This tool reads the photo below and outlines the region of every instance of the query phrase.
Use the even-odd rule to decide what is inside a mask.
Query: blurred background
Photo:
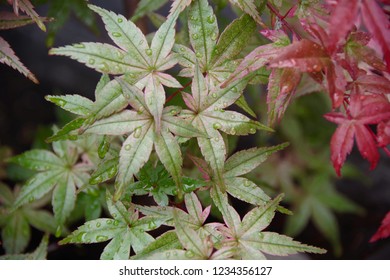
[[[331,110],[328,96],[322,93],[313,93],[295,99],[273,135],[258,133],[252,137],[232,138],[231,150],[279,143],[287,141],[292,143],[287,149],[273,156],[250,175],[251,179],[273,196],[283,191],[286,195],[284,205],[296,214],[292,216],[277,214],[269,230],[286,233],[301,242],[328,249],[328,253],[324,255],[294,256],[300,258],[329,259],[390,259],[390,239],[369,243],[371,237],[379,227],[381,221],[390,207],[390,158],[383,154],[376,169],[369,172],[369,167],[355,149],[348,159],[341,178],[336,177],[329,158],[329,143],[335,127],[321,116]],[[47,94],[79,94],[92,99],[100,74],[69,58],[48,55],[49,46],[61,46],[74,43],[92,41],[112,43],[106,34],[102,22],[88,9],[82,0],[61,1],[39,0],[33,2],[39,15],[58,18],[56,22],[48,23],[49,28],[47,33],[42,32],[35,24],[10,30],[1,30],[0,34],[11,46],[24,65],[32,71],[39,81],[38,86],[10,67],[0,64],[0,180],[11,186],[22,183],[30,174],[2,161],[7,157],[21,153],[32,148],[50,148],[43,139],[51,135],[52,124],[62,125],[68,120],[69,116],[44,99]],[[98,259],[105,244],[82,246],[56,246],[56,238],[51,238],[48,259]],[[245,95],[248,102],[262,121],[266,124],[266,85],[248,86]],[[126,0],[92,0],[88,2],[131,18],[139,1]],[[237,16],[235,10],[231,10],[226,0],[213,1],[220,27],[220,31]],[[138,20],[138,24],[146,34],[153,31],[155,27],[150,20],[156,14],[151,14]],[[26,251],[31,251],[38,245],[42,235],[38,230],[32,230],[32,240]],[[165,16],[169,9],[169,3],[154,12]],[[247,210],[248,205],[233,200],[237,209]],[[4,1],[0,1],[0,10],[12,10]],[[248,45],[260,44],[263,39],[259,37]],[[176,102],[181,103],[178,95]],[[5,253],[0,248],[0,255]]]

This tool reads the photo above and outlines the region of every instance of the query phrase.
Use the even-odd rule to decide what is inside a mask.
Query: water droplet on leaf
[[[91,58],[90,60],[89,58],[89,64],[93,65],[95,63],[95,59]]]
[[[85,48],[85,45],[81,43],[79,44],[74,44],[73,47],[78,48]]]
[[[103,235],[99,235],[97,236],[96,237],[96,241],[99,242],[103,242],[107,240],[108,238],[108,237]]]
[[[254,128],[250,128],[249,133],[251,134],[255,134],[256,133],[256,129]]]
[[[232,127],[229,132],[231,135],[235,135],[236,133],[236,131],[234,127]]]
[[[146,49],[145,52],[148,56],[151,56],[153,53],[152,49]]]
[[[114,32],[111,34],[115,37],[121,37],[122,35],[122,34],[118,32]]]
[[[198,34],[194,33],[193,35],[192,33],[192,37],[195,41],[196,40],[199,38]]]
[[[99,65],[99,69],[103,72],[108,72],[109,71],[109,67],[108,67],[107,63],[104,62]]]
[[[98,223],[97,221],[96,226],[98,229],[101,225],[101,223],[99,222]]]
[[[201,58],[202,56],[203,55],[199,52],[197,52],[196,55],[197,58]]]
[[[124,148],[125,150],[129,151],[131,149],[131,145],[130,144],[126,144]]]
[[[118,18],[117,21],[118,23],[122,23],[123,21],[123,19],[122,18]]]
[[[214,123],[213,126],[214,129],[220,129],[222,127],[220,123],[216,122],[218,123]]]
[[[245,187],[249,187],[250,185],[250,181],[249,180],[245,180],[244,183],[244,184]]]
[[[207,22],[211,24],[215,22],[215,17],[211,15],[212,16],[207,17]]]
[[[142,132],[142,128],[141,127],[137,127],[134,132],[134,138],[139,138],[140,137]]]
[[[194,253],[190,250],[189,250],[185,252],[185,256],[189,258],[193,258],[194,257]]]

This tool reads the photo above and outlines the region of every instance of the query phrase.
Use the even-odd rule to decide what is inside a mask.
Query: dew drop
[[[234,86],[231,90],[236,93],[237,91],[238,93],[238,89],[235,87]]]
[[[220,123],[217,122],[213,124],[213,128],[216,129],[220,129],[222,127]]]
[[[220,109],[216,106],[215,108],[214,106],[214,111],[219,111]]]
[[[245,120],[247,118],[243,115],[241,115],[240,118],[241,120]]]
[[[95,64],[95,59],[91,58],[91,60],[90,58],[88,62],[90,62],[88,63],[92,65]]]
[[[199,37],[199,35],[195,33],[196,34],[192,34],[192,38],[195,40],[197,40]]]
[[[142,106],[138,109],[137,113],[140,114],[142,114],[144,111],[144,107]]]
[[[185,252],[185,256],[189,258],[190,258],[194,257],[194,253],[190,250],[189,250]]]
[[[133,138],[139,138],[140,137],[142,132],[142,128],[141,127],[137,127],[134,132],[133,136],[135,137]]]
[[[112,224],[112,220],[107,220],[106,223],[108,225]]]
[[[255,134],[256,133],[256,129],[254,128],[250,128],[249,133],[251,134]]]
[[[162,210],[165,211],[168,209],[164,206],[163,208],[162,206]]]
[[[151,56],[153,53],[152,49],[146,49],[145,52],[148,56]]]
[[[198,18],[192,15],[191,17],[190,15],[190,20],[194,21],[198,21]]]
[[[108,72],[109,70],[107,63],[104,62],[99,65],[99,69],[103,72]]]
[[[73,47],[78,48],[85,48],[85,45],[81,43],[79,44],[74,44]]]
[[[108,237],[103,235],[99,235],[97,236],[96,237],[96,241],[99,242],[103,242],[107,240],[108,238]]]
[[[212,93],[211,95],[213,98],[217,98],[217,94],[216,93]]]
[[[86,232],[81,232],[77,235],[76,240],[79,242],[83,242],[84,241],[84,237],[86,234]],[[58,229],[61,227],[57,228],[57,232],[58,230]]]
[[[31,203],[35,200],[35,197],[34,196],[30,196],[28,200],[30,204]]]
[[[259,238],[262,239],[264,238],[264,234],[260,232],[259,234]]]
[[[214,139],[215,142],[218,142],[219,140],[218,136],[217,138],[216,136]]]
[[[122,18],[118,18],[117,21],[118,23],[122,23],[123,21],[123,19]]]
[[[228,103],[227,102],[223,102],[223,106],[224,108],[228,106]]]
[[[215,22],[215,17],[211,15],[212,16],[207,17],[207,22],[211,24]]]
[[[230,117],[232,118],[230,119],[235,119],[236,116],[233,114],[232,113]]]
[[[124,148],[125,148],[125,150],[129,151],[131,149],[131,145],[130,144],[126,144]]]
[[[113,224],[114,226],[118,226],[119,225],[119,221],[118,220],[114,220]]]
[[[144,40],[140,40],[138,44],[138,45],[142,45],[144,42]]]
[[[57,99],[55,103],[59,106],[61,107],[66,105],[67,103],[67,102],[61,99],[58,99],[58,101]]]
[[[213,51],[215,55],[218,55],[219,53],[218,47],[217,49],[215,46],[215,49]]]
[[[91,239],[86,239],[85,243],[86,242],[87,243],[91,243]]]
[[[101,225],[101,223],[99,222],[98,223],[97,221],[96,226],[98,229]]]
[[[131,78],[135,78],[136,75],[134,73],[130,73],[127,75]]]
[[[202,56],[203,55],[199,52],[196,52],[196,56],[197,58],[201,58]]]
[[[250,185],[250,181],[249,180],[245,180],[244,183],[244,184],[245,187],[249,187]]]
[[[176,115],[177,114],[177,110],[173,109],[171,110],[170,111],[171,116],[172,115]]]
[[[236,131],[234,127],[232,127],[229,132],[230,132],[231,135],[235,135],[236,133]]]
[[[140,233],[144,233],[145,231],[145,230],[141,228],[138,230]]]
[[[113,218],[116,218],[117,216],[116,212],[115,214],[114,212],[112,215]],[[118,183],[116,187],[120,185]]]
[[[211,39],[214,40],[216,40],[218,36],[216,32],[213,32],[211,35]]]
[[[121,37],[122,35],[122,34],[118,32],[114,32],[111,34],[115,37]]]

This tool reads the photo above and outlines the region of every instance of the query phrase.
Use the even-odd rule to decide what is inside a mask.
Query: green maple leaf
[[[23,185],[20,192],[13,203],[13,211],[28,203],[31,203],[47,194],[53,190],[52,197],[52,202],[55,219],[58,226],[58,234],[60,234],[61,229],[75,205],[76,197],[76,187],[80,188],[89,181],[89,172],[92,166],[89,162],[78,162],[80,154],[79,148],[73,143],[66,141],[53,142],[53,152],[45,150],[31,150],[10,159],[10,161],[37,172],[32,178]]]
[[[194,76],[192,84],[192,94],[187,94],[183,96],[186,104],[193,112],[186,112],[185,116],[190,120],[198,130],[209,136],[208,138],[198,138],[198,144],[205,159],[211,168],[213,172],[212,180],[224,191],[226,190],[225,180],[223,179],[224,165],[226,158],[226,148],[222,136],[219,131],[232,135],[243,135],[254,134],[258,129],[271,130],[257,121],[254,121],[242,114],[234,111],[224,110],[229,106],[233,104],[241,95],[249,79],[244,79],[235,83],[231,84],[223,89],[219,87],[213,89],[209,89],[205,79],[196,63]]]
[[[35,250],[34,252],[25,254],[8,254],[1,256],[0,255],[0,260],[45,260],[47,257],[47,253],[49,237],[48,235],[44,235],[40,244]]]
[[[263,231],[271,222],[274,216],[277,207],[282,198],[281,195],[265,204],[261,206],[256,207],[249,212],[241,219],[239,215],[233,207],[228,204],[226,194],[221,193],[218,189],[213,189],[211,193],[216,204],[223,216],[226,225],[218,229],[224,233],[225,238],[222,242],[222,247],[231,248],[234,253],[233,257],[241,259],[266,259],[265,254],[280,256],[286,256],[291,254],[295,254],[299,252],[322,253],[326,253],[326,250],[300,243],[287,236],[272,232],[267,232]]]
[[[41,231],[54,234],[56,230],[55,220],[52,214],[42,208],[47,202],[47,197],[24,205],[15,211],[11,211],[16,198],[18,194],[18,190],[16,187],[14,192],[11,191],[9,187],[2,183],[0,183],[0,201],[2,205],[0,207],[0,222],[2,241],[5,251],[9,255],[19,254],[25,250],[31,238],[31,226]]]
[[[107,191],[106,199],[109,212],[113,218],[101,218],[87,222],[61,241],[60,244],[67,244],[71,243],[75,244],[86,243],[86,244],[110,241],[104,249],[101,255],[101,259],[129,259],[131,247],[136,254],[141,251],[155,240],[147,231],[153,230],[159,227],[159,223],[154,218],[148,217],[140,218],[138,211],[133,208],[127,209],[121,201],[114,202],[111,194]]]

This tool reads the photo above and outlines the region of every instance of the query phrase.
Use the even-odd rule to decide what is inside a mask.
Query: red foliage
[[[390,236],[390,212],[388,212],[383,220],[382,219],[381,225],[375,234],[371,237],[370,242],[374,242],[380,239],[382,239],[386,238]]]
[[[377,124],[390,119],[390,103],[384,95],[372,95],[353,94],[350,98],[350,102],[346,114],[335,112],[326,114],[324,118],[339,125],[332,137],[331,142],[331,159],[338,175],[340,176],[340,170],[347,156],[352,150],[354,138],[355,138],[358,146],[358,148],[363,157],[369,161],[371,165],[370,169],[374,169],[379,159],[379,154],[377,150],[377,141],[375,136],[368,125]]]

